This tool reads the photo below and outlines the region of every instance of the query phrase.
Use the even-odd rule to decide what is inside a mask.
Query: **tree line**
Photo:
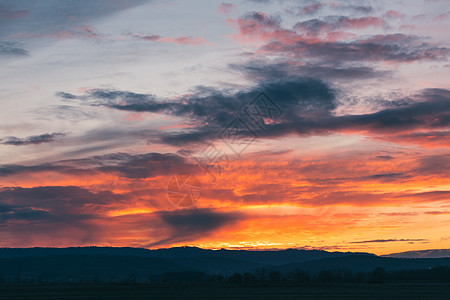
[[[4,276],[0,276],[0,284],[11,283],[28,283],[32,284],[53,283],[137,283],[160,284],[168,284],[185,283],[249,285],[260,284],[289,284],[324,283],[372,283],[395,282],[450,282],[450,266],[441,266],[425,269],[408,270],[396,271],[386,271],[384,268],[378,267],[369,272],[355,272],[347,269],[331,270],[322,270],[318,272],[312,272],[298,269],[285,273],[275,270],[260,268],[252,272],[235,272],[231,274],[215,274],[213,275],[192,271],[163,273],[159,275],[137,276],[133,274],[128,275],[120,274],[116,276],[108,276],[96,274],[86,274],[74,276],[34,276],[33,274],[21,273],[12,274]]]

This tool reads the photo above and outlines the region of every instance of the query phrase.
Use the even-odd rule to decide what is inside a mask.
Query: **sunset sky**
[[[0,247],[126,246],[152,248],[188,246],[216,249],[322,249],[332,251],[364,251],[379,254],[416,250],[450,248],[450,4],[446,0],[388,1],[330,1],[244,0],[233,2],[212,1],[118,0],[80,1],[0,1]],[[197,193],[195,206],[173,205],[173,181],[182,178],[196,179]]]

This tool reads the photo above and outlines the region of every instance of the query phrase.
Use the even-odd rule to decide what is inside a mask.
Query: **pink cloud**
[[[404,18],[405,16],[405,14],[399,12],[394,10],[389,10],[385,13],[385,17],[396,19],[394,18]]]
[[[87,38],[94,39],[98,39],[102,38],[102,36],[94,31],[91,27],[85,25],[82,27],[78,27],[74,28],[75,31],[83,36]]]
[[[152,41],[159,41],[161,40],[161,36],[159,35],[144,35],[136,34],[134,35],[133,36],[133,37],[138,38],[143,40]]]
[[[412,17],[412,20],[417,21],[422,21],[426,19],[426,15],[424,14],[418,14],[420,15],[416,15]]]
[[[47,37],[59,39],[71,38],[73,35],[73,33],[66,30],[61,30],[63,31],[59,31],[53,34],[46,34],[45,37]]]
[[[381,18],[375,17],[367,17],[355,18],[341,17],[330,20],[324,20],[314,19],[300,22],[295,25],[293,30],[282,28],[278,19],[269,16],[261,12],[253,12],[245,15],[235,20],[227,20],[231,23],[237,26],[240,34],[234,35],[234,39],[239,42],[270,41],[277,41],[284,45],[289,44],[294,44],[300,41],[306,43],[331,42],[336,42],[345,39],[354,38],[355,34],[336,29],[364,29],[370,27],[382,27],[387,25],[385,21]],[[276,47],[276,45],[271,46]]]
[[[212,44],[203,38],[199,37],[195,38],[187,37],[181,36],[183,37],[173,38],[163,38],[162,41],[165,42],[178,44],[194,46],[207,45],[208,45]]]
[[[148,41],[155,42],[170,43],[184,45],[194,46],[207,45],[211,45],[211,43],[205,39],[201,37],[195,37],[195,38],[183,36],[174,38],[166,37],[162,37],[159,35],[148,35],[136,34],[132,34],[131,36],[138,39]]]
[[[236,41],[241,42],[264,41],[273,40],[277,40],[281,41],[285,44],[294,43],[302,38],[293,31],[291,30],[282,29],[279,23],[279,21],[261,12],[253,12],[237,19],[238,20],[233,20],[229,19],[228,21],[238,27],[239,34],[233,36]]]
[[[386,23],[382,18],[374,17],[364,17],[360,18],[344,18],[340,20],[339,19],[338,25],[345,28],[349,28],[362,29],[370,27],[381,27],[386,25]]]
[[[236,9],[236,6],[233,4],[224,2],[220,4],[218,9],[217,12],[218,13],[227,14],[231,12],[232,10]]]
[[[441,21],[443,21],[449,19],[450,15],[450,11],[447,11],[449,12],[443,13],[435,17],[434,20]]]
[[[311,4],[306,6],[300,11],[305,14],[309,14],[315,12],[320,9],[324,6],[322,3],[313,3]]]
[[[330,42],[337,42],[343,40],[356,38],[356,35],[348,32],[338,31],[334,31],[336,32],[331,32],[327,34],[327,41]]]
[[[81,26],[83,27],[75,27],[71,29],[67,30],[62,30],[52,33],[44,34],[28,32],[30,33],[24,33],[12,34],[8,37],[13,38],[40,38],[44,37],[45,38],[64,39],[76,37],[82,37],[90,39],[100,39],[103,37],[101,34],[97,33],[90,27],[86,25]]]

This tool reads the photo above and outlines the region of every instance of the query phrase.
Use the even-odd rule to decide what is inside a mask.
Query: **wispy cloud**
[[[40,135],[30,136],[24,138],[12,137],[7,137],[5,141],[0,141],[1,144],[8,145],[20,146],[29,145],[36,145],[40,144],[53,142],[60,137],[62,137],[66,135],[65,133],[48,133]]]

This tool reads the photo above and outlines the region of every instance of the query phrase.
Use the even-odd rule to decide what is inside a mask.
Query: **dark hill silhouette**
[[[332,258],[328,258],[311,261],[282,265],[276,268],[277,269],[284,272],[298,269],[313,272],[317,272],[321,270],[335,270],[346,269],[355,272],[367,272],[379,267],[380,267],[388,271],[393,271],[415,269],[427,269],[440,266],[450,266],[450,258],[435,258],[437,259],[427,258],[412,259],[404,258],[393,258],[362,255],[351,255],[351,256]]]
[[[228,250],[224,249],[216,250],[203,249],[195,247],[176,247],[172,248],[151,250],[142,248],[120,247],[97,247],[79,247],[57,248],[0,248],[0,258],[25,257],[32,257],[75,254],[92,255],[135,256],[142,257],[165,258],[169,259],[174,258],[193,258],[197,257],[228,258],[252,262],[261,264],[276,265],[281,265],[296,262],[300,262],[325,258],[342,257],[350,255],[374,255],[367,253],[337,252],[329,252],[321,250],[300,250],[296,249],[276,250],[265,251],[261,250]]]
[[[435,268],[450,266],[450,258],[424,258],[414,259],[382,257],[367,253],[333,252],[314,250],[302,250],[292,249],[277,251],[209,250],[191,247],[185,247],[153,250],[134,248],[93,247],[73,247],[69,248],[0,248],[0,282],[78,282],[82,281],[86,282],[132,282],[136,281],[143,282],[201,282],[222,280],[229,277],[232,282],[249,282],[266,277],[274,281],[286,280],[294,271],[299,277],[313,278],[323,270],[347,270],[351,272],[365,272],[370,275],[376,268],[380,276],[386,272],[397,272],[411,270],[439,270],[432,274],[448,274],[448,269],[440,270]],[[419,277],[426,273],[418,273]],[[429,274],[428,278],[436,278]]]
[[[406,252],[394,253],[386,255],[382,255],[383,257],[387,257],[408,258],[437,258],[450,257],[450,249],[430,249],[430,250],[408,251]]]

